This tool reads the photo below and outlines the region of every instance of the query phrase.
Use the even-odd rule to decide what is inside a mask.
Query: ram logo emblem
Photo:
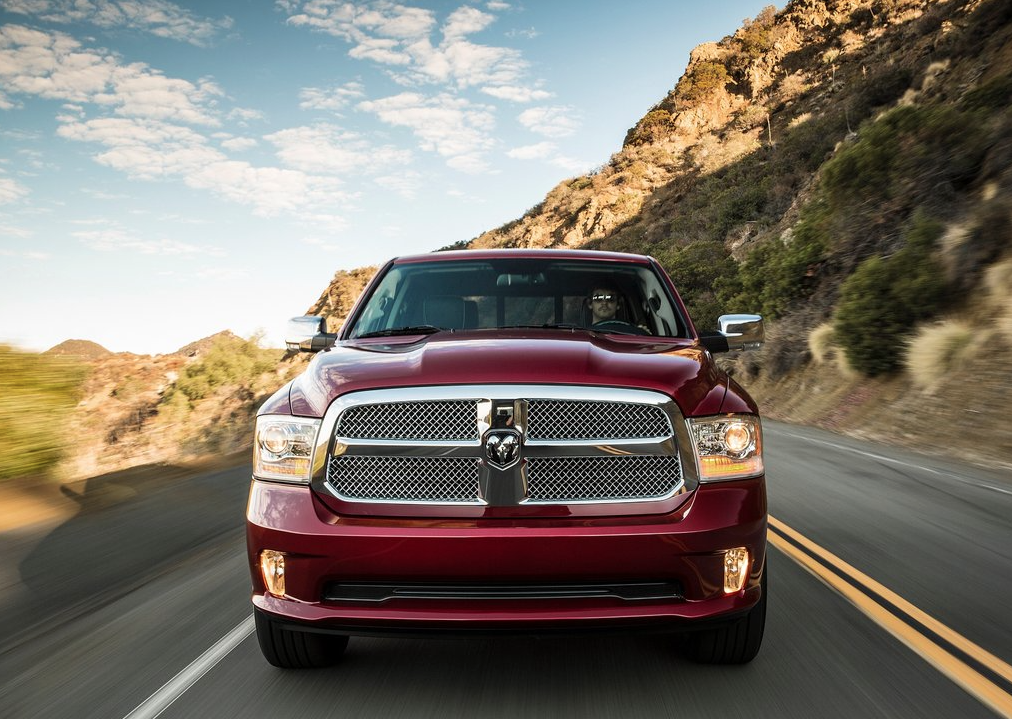
[[[486,434],[485,441],[485,455],[489,462],[495,466],[503,468],[513,463],[519,458],[521,439],[518,432],[510,430],[493,430]]]

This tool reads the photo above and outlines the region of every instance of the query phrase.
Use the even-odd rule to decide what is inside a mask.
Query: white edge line
[[[124,719],[153,719],[158,716],[254,631],[254,618],[251,614],[241,622],[174,677],[127,715]]]
[[[993,491],[1012,496],[1012,490],[977,481],[924,466],[910,463],[885,456],[863,451],[828,441],[811,438],[789,432],[781,432],[786,436],[814,443],[823,444],[844,451],[853,453],[877,460],[909,467],[930,473],[950,478],[968,485]]]

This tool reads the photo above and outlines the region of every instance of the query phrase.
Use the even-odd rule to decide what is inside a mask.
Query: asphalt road
[[[765,423],[771,522],[770,601],[764,648],[747,667],[695,666],[680,657],[670,636],[527,637],[439,640],[353,638],[342,664],[331,669],[297,672],[275,670],[262,659],[251,628],[241,523],[249,468],[240,468],[173,485],[146,488],[124,504],[87,511],[40,537],[0,535],[0,549],[19,570],[21,582],[0,595],[0,717],[264,717],[769,717],[1012,717],[1012,502],[1012,476],[902,452],[806,428]]]

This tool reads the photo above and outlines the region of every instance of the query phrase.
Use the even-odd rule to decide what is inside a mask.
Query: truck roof
[[[553,249],[509,248],[511,249],[484,249],[443,251],[397,257],[392,261],[396,264],[439,261],[500,259],[507,258],[540,258],[623,262],[637,264],[647,264],[652,260],[649,256],[635,254],[589,250]]]

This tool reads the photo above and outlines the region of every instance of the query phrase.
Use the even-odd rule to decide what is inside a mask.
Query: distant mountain
[[[204,354],[218,339],[235,340],[240,340],[242,339],[227,329],[215,334],[190,343],[179,349],[173,354],[181,355],[187,357],[195,357]]]
[[[113,355],[113,353],[100,345],[92,341],[77,339],[71,339],[60,343],[51,348],[46,350],[45,354],[68,356],[77,358],[88,361],[100,359]]]

